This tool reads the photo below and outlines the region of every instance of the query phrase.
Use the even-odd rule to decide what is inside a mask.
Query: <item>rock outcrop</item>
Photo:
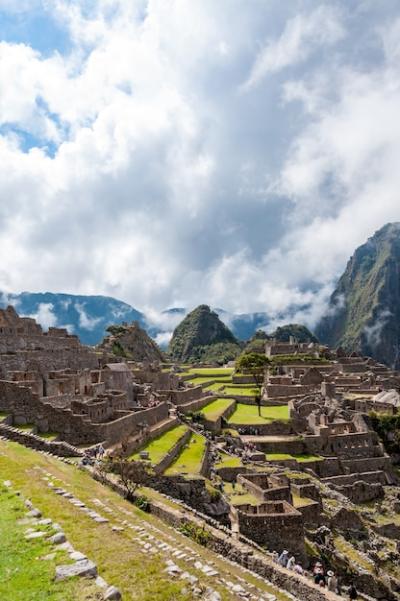
[[[144,329],[141,328],[138,322],[134,322],[131,324],[126,324],[110,326],[107,330],[109,334],[98,347],[101,350],[105,350],[125,359],[141,362],[155,362],[164,360],[163,354],[155,342],[149,336]]]

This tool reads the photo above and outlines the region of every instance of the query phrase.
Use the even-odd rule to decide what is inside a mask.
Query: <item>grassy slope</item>
[[[138,535],[127,529],[123,532],[114,532],[110,526],[126,519],[131,523],[156,528],[160,539],[174,545],[183,544],[200,554],[200,561],[214,561],[217,569],[225,579],[234,580],[236,574],[265,591],[275,594],[280,601],[288,601],[288,597],[266,582],[257,579],[249,574],[235,570],[220,557],[195,543],[167,526],[156,518],[141,511],[122,499],[117,494],[93,480],[88,474],[48,456],[44,456],[17,444],[0,442],[0,471],[2,479],[8,479],[48,517],[59,523],[75,548],[84,553],[97,564],[99,572],[109,583],[119,587],[126,601],[188,601],[192,599],[191,593],[182,592],[182,581],[172,581],[163,571],[165,555],[143,555],[136,541]],[[93,509],[93,499],[97,498],[114,510],[109,524],[97,524],[63,498],[50,491],[41,478],[46,472],[61,479],[58,484],[69,490]],[[202,585],[211,585],[221,593],[223,601],[232,600],[232,595],[218,585],[215,580],[205,576],[192,567],[189,571],[198,576]],[[13,601],[42,601],[43,597],[37,600],[26,595]],[[188,569],[184,561],[174,558],[175,563],[183,569]],[[161,498],[157,492],[145,490],[147,495]],[[179,507],[169,500],[167,505]],[[0,557],[3,542],[0,538]],[[73,601],[82,601],[77,595]],[[2,596],[2,601],[12,601]],[[69,601],[67,596],[59,601]]]
[[[180,425],[169,430],[150,442],[141,449],[139,450],[145,450],[149,453],[149,457],[152,464],[157,465],[163,458],[170,449],[174,446],[187,430],[187,426]],[[130,458],[135,460],[140,459],[139,452],[133,454]]]
[[[27,511],[20,497],[4,486],[0,486],[0,598],[5,601],[44,601],[76,601],[90,599],[95,599],[95,594],[98,590],[94,583],[86,580],[80,581],[76,578],[62,582],[54,582],[55,566],[71,562],[65,551],[58,550],[54,558],[47,560],[40,559],[55,552],[55,547],[43,538],[36,539],[29,541],[25,540],[24,533],[30,527],[41,529],[30,524],[19,523],[25,516]]]
[[[207,419],[211,421],[214,421],[218,420],[227,408],[235,402],[231,399],[227,398],[221,398],[217,399],[205,407],[201,410],[201,414]]]
[[[272,461],[276,460],[280,460],[295,459],[298,463],[303,463],[315,461],[322,461],[323,459],[322,457],[314,455],[307,455],[303,454],[297,455],[282,453],[277,453],[273,454],[267,454],[266,459]]]
[[[200,473],[201,464],[203,455],[204,455],[206,439],[202,436],[197,434],[192,434],[189,442],[179,455],[174,463],[166,470],[166,474],[178,474],[183,473],[197,475]]]
[[[229,423],[248,425],[269,423],[275,420],[284,421],[289,421],[289,410],[287,405],[279,406],[271,406],[261,407],[261,418],[258,414],[258,407],[254,405],[237,404],[235,412],[232,415],[228,420]]]

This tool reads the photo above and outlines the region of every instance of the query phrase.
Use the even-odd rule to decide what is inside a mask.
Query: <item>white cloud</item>
[[[75,308],[79,315],[79,326],[83,329],[89,330],[93,330],[102,320],[101,318],[95,318],[88,315],[86,311],[83,303],[75,303]]]
[[[54,305],[50,303],[40,303],[36,313],[28,316],[37,321],[44,329],[48,329],[49,327],[53,327],[57,326],[57,317],[54,313]]]
[[[268,311],[276,319],[289,307],[302,307],[295,316],[311,325],[322,311],[333,284],[354,248],[388,220],[400,220],[399,190],[400,127],[397,114],[400,101],[400,73],[396,13],[370,6],[356,20],[345,2],[244,3],[238,0],[190,2],[95,0],[91,3],[59,1],[34,7],[50,15],[70,38],[68,51],[43,54],[26,43],[1,42],[1,80],[7,82],[0,99],[0,251],[8,259],[0,273],[0,291],[45,290],[112,295],[148,312],[153,323],[161,323],[159,315],[166,306],[192,307],[201,302],[233,312]],[[248,94],[237,94],[245,80]],[[93,327],[93,318],[86,316],[86,327]],[[164,325],[168,333],[175,326],[170,322]]]
[[[261,82],[268,74],[278,72],[285,68],[305,61],[310,55],[320,47],[333,45],[344,36],[344,31],[338,11],[331,7],[320,5],[309,14],[299,14],[288,20],[280,37],[273,41],[269,40],[259,53],[251,69],[250,75],[243,86],[244,91],[252,88]]]
[[[168,331],[166,332],[161,332],[157,334],[155,338],[155,342],[161,347],[167,347],[172,337],[173,333],[172,331]]]

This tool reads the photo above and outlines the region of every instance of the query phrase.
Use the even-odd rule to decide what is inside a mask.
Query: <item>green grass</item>
[[[223,387],[223,384],[219,383],[214,383],[209,385],[204,388],[205,391],[210,391],[215,392],[222,391]]]
[[[273,421],[289,421],[289,410],[287,405],[277,406],[269,406],[261,407],[261,418],[258,413],[258,407],[254,405],[239,404],[236,405],[236,410],[228,420],[228,423],[243,425],[253,425],[269,423]]]
[[[208,405],[201,410],[201,414],[208,420],[213,421],[217,421],[228,407],[230,407],[235,401],[231,399],[225,398],[217,399]]]
[[[32,424],[22,424],[20,425],[16,425],[15,427],[22,431],[31,432],[34,430],[35,426]]]
[[[140,460],[139,452],[143,450],[149,452],[149,459],[153,465],[157,465],[163,458],[166,454],[178,441],[185,433],[188,429],[186,426],[180,425],[169,430],[150,442],[138,451],[131,455],[129,459]]]
[[[231,376],[234,372],[234,368],[192,368],[179,375],[184,375],[195,374],[201,376],[209,376],[214,377]]]
[[[176,460],[166,471],[166,475],[179,474],[199,475],[205,449],[206,439],[202,436],[198,434],[192,434],[188,443]]]
[[[232,385],[228,386],[224,386],[223,393],[238,396],[254,396],[259,394],[259,390],[253,387],[246,385]]]
[[[45,599],[49,601],[74,601],[85,598],[88,593],[93,592],[88,598],[95,599],[93,582],[83,581],[76,579],[60,582],[55,582],[54,577],[56,565],[70,562],[68,555],[58,550],[56,555],[53,559],[45,560],[41,558],[55,551],[54,547],[44,538],[27,541],[24,537],[25,530],[29,527],[39,529],[32,524],[18,525],[18,521],[24,518],[26,511],[21,498],[4,486],[0,490],[0,539],[1,543],[0,562],[0,599],[12,601],[41,601]]]
[[[299,508],[311,505],[314,501],[312,499],[301,497],[297,495],[292,494],[293,501],[293,505],[295,508]]]
[[[3,421],[7,416],[8,418],[9,413],[1,411],[0,412],[0,421]]]
[[[231,468],[242,467],[242,462],[240,458],[235,456],[231,456],[224,453],[220,455],[220,460],[214,464],[217,469],[222,468]]]
[[[266,456],[267,460],[272,461],[278,461],[294,459],[299,463],[303,463],[317,461],[323,461],[322,457],[314,455],[302,454],[293,454],[277,453],[272,454],[267,454]]]
[[[38,432],[37,435],[46,440],[53,441],[58,437],[58,434],[53,432]]]

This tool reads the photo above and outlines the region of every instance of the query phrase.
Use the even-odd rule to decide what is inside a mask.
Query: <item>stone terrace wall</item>
[[[170,400],[176,405],[181,405],[201,398],[203,394],[202,386],[195,386],[197,387],[183,389],[171,390],[170,393]]]
[[[189,429],[176,443],[167,453],[159,463],[155,466],[154,471],[158,474],[162,474],[175,460],[179,455],[184,446],[186,445],[189,440],[191,436],[191,432]]]
[[[83,455],[82,451],[71,445],[63,441],[51,441],[44,439],[37,435],[19,430],[3,423],[0,423],[0,435],[8,439],[39,451],[45,451],[57,456],[66,457],[78,457]]]

